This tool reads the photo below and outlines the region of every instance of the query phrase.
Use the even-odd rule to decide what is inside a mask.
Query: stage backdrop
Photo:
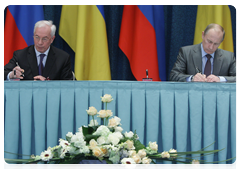
[[[172,68],[177,57],[179,48],[188,45],[192,45],[194,40],[195,27],[198,7],[197,5],[168,5],[164,6],[163,5],[164,15],[165,45],[166,79],[167,81]],[[123,9],[124,5],[104,5],[104,12],[106,25],[109,56],[111,75],[111,80],[136,80],[131,71],[130,66],[128,59],[118,46],[122,19]],[[57,26],[56,37],[53,43],[53,45],[64,50],[70,54],[71,58],[72,70],[74,70],[75,60],[75,53],[62,38],[59,34],[59,28],[62,6],[60,5],[43,5],[44,13],[44,18],[47,20],[52,20],[55,25]],[[233,38],[234,52],[236,57],[236,11],[235,7],[229,6],[231,14],[232,28]]]

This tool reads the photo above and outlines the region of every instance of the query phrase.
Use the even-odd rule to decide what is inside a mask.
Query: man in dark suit
[[[51,45],[55,37],[56,26],[51,23],[53,22],[42,20],[44,21],[39,21],[35,24],[34,31],[34,44],[21,50],[14,51],[13,58],[9,62],[9,63],[4,66],[4,79],[7,80],[14,78],[19,78],[23,80],[73,80],[73,75],[71,70],[70,57],[67,53]]]
[[[180,48],[178,56],[174,66],[170,74],[170,81],[189,81],[212,82],[224,82],[228,81],[229,82],[236,81],[236,64],[235,60],[234,53],[220,49],[218,49],[219,45],[220,45],[224,38],[225,32],[221,26],[217,24],[209,24],[206,29],[202,33],[202,38],[203,40],[201,44],[193,45]]]

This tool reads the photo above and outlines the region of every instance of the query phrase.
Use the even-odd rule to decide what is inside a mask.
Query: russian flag
[[[119,46],[120,48],[128,58],[132,72],[136,79],[139,81],[146,77],[146,69],[148,69],[149,74],[149,78],[151,78],[155,81],[165,81],[166,79],[165,47],[164,26],[164,13],[163,6],[157,5],[125,5],[123,11],[119,42]]]
[[[7,7],[4,31],[4,65],[6,65],[12,57],[13,56],[13,52],[17,50],[22,49],[30,45],[34,44],[33,37],[33,31],[35,23],[40,20],[44,19],[43,5],[11,5]]]

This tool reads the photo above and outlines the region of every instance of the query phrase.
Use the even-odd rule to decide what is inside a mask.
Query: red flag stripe
[[[139,81],[146,77],[146,68],[149,72],[149,78],[153,78],[154,81],[159,81],[158,62],[157,54],[156,39],[155,30],[151,24],[137,6],[124,5],[124,8],[121,27],[119,43],[119,46],[125,54],[129,60],[131,69],[134,76]]]
[[[5,23],[4,34],[4,65],[6,65],[12,57],[13,56],[13,52],[17,50],[22,49],[25,47],[27,47],[27,43],[25,41],[18,28],[17,27],[16,23],[10,11],[7,9],[6,19]]]

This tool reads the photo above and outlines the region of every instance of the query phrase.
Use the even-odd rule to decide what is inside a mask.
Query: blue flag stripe
[[[27,44],[27,45],[31,45],[34,43],[33,38],[33,32],[34,26],[37,21],[42,20],[44,19],[43,6],[41,5],[10,5],[8,7],[15,20],[17,26],[19,30]]]
[[[160,78],[162,81],[166,81],[167,77],[166,76],[166,68],[165,49],[165,37],[164,14],[164,10],[162,5],[138,5],[138,7],[154,28],[156,34],[157,48],[158,59],[159,73]]]

